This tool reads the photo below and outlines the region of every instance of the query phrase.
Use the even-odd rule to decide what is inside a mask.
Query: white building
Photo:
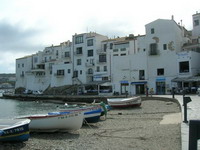
[[[116,92],[120,94],[127,94],[131,95],[140,94],[145,94],[148,89],[153,88],[155,94],[170,94],[172,87],[183,88],[188,88],[200,85],[200,78],[199,80],[199,84],[193,80],[190,82],[186,82],[184,78],[192,78],[200,73],[199,61],[200,47],[199,43],[200,27],[199,22],[200,18],[200,14],[198,13],[193,16],[193,27],[192,34],[172,19],[158,19],[145,25],[146,35],[141,35],[135,36],[131,34],[127,37],[121,37],[110,39],[106,36],[91,32],[90,33],[76,34],[72,36],[72,42],[68,41],[60,44],[61,45],[46,47],[43,51],[27,57],[16,59],[16,76],[17,80],[16,84],[16,88],[22,87],[33,90],[44,90],[49,87],[58,87],[68,85],[76,85],[79,92],[97,92],[100,94],[106,92]]]
[[[135,52],[125,57],[123,56],[117,56],[112,64],[114,69],[114,76],[115,90],[120,92],[120,94],[124,94],[127,91],[129,95],[140,94],[145,94],[145,87],[152,88],[156,94],[163,94],[170,93],[172,87],[171,80],[178,76],[177,69],[177,56],[176,54],[182,50],[182,45],[189,39],[185,35],[184,31],[185,31],[182,27],[177,24],[174,20],[170,20],[158,19],[146,25],[146,35],[143,37],[138,37],[138,40],[135,41],[135,45],[130,45],[130,49]],[[135,51],[135,47],[139,48]]]

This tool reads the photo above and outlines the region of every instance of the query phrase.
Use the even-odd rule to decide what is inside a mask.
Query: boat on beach
[[[53,112],[51,113],[45,114],[41,114],[31,115],[27,116],[19,117],[21,119],[26,118],[31,120],[29,127],[31,132],[63,132],[73,130],[77,130],[81,128],[83,123],[83,112],[64,113],[57,112]]]
[[[64,112],[68,113],[77,112],[83,112],[84,116],[84,123],[95,123],[99,121],[102,111],[102,107],[99,105],[87,105],[79,106],[75,105],[77,106],[66,106],[63,108],[59,109],[59,112],[65,113]]]
[[[26,141],[28,140],[30,136],[29,133],[29,126],[30,120],[28,119],[0,119],[0,142],[11,142],[22,141],[20,142]]]
[[[122,98],[113,98],[107,99],[108,105],[110,105],[112,107],[129,107],[136,106],[140,106],[142,101],[141,102],[141,97],[139,96],[134,96],[136,97]]]

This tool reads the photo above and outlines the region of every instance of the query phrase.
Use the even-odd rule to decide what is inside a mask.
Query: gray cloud
[[[36,37],[40,35],[41,33],[41,31],[34,29],[24,29],[18,24],[13,25],[5,21],[0,21],[0,51],[7,51],[14,52],[18,51],[25,52],[29,51],[31,52],[41,50],[41,48],[43,48],[44,47],[35,41]]]

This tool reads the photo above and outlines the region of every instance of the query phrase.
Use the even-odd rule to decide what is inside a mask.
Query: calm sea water
[[[39,114],[43,113],[54,112],[58,110],[58,106],[62,105],[60,104],[56,104],[44,102],[34,101],[23,101],[11,99],[1,99],[0,97],[0,119],[9,118],[13,118],[19,116],[34,114]]]

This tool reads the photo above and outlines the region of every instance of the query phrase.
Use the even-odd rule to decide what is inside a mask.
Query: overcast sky
[[[0,73],[15,73],[15,60],[18,58],[35,53],[44,49],[44,47],[52,45],[57,45],[64,41],[71,40],[73,35],[92,31],[104,35],[106,35],[111,38],[118,36],[126,36],[130,34],[138,35],[145,34],[145,25],[157,19],[170,19],[173,14],[176,22],[180,22],[180,19],[187,30],[192,30],[192,15],[196,13],[196,11],[200,12],[199,0],[192,0],[188,1],[184,0],[170,0],[166,1],[158,0],[141,0],[137,1],[131,0],[0,0],[0,53],[1,51],[0,60]]]

